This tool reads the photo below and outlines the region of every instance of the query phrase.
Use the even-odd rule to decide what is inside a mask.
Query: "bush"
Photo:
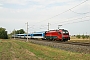
[[[88,39],[89,37],[89,35],[84,35],[86,36],[84,37]]]
[[[5,31],[6,29],[1,27],[0,30],[0,38],[3,39],[7,39],[8,38],[7,31]]]
[[[79,35],[75,35],[77,36],[75,37],[80,39],[82,37]]]
[[[82,35],[82,38],[85,39],[86,38],[85,35]]]

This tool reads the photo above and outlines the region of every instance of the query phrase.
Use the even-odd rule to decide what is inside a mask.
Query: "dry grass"
[[[2,40],[0,43],[0,60],[86,60],[90,59],[90,54],[77,53],[73,52],[67,51],[62,50],[49,47],[35,44],[29,43],[31,42],[26,42],[14,40]]]
[[[75,42],[81,42],[90,43],[90,38],[86,39],[82,39],[82,38],[79,39],[75,37],[70,37],[70,41]]]

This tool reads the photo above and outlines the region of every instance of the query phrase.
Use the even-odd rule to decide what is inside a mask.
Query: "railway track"
[[[90,43],[86,43],[85,41],[85,43],[81,42],[74,42],[68,41],[64,42],[60,41],[55,41],[43,40],[31,39],[28,40],[31,41],[29,40],[37,41],[50,42],[54,43],[67,44],[75,45],[86,46],[90,46]],[[23,40],[25,41],[25,39],[20,39]]]
[[[90,43],[86,43],[85,41],[85,43],[81,42],[72,42],[68,41],[64,42],[60,41],[54,41],[42,40],[37,40],[39,41],[50,42],[57,43],[68,44],[75,45],[86,46],[90,46]]]
[[[27,42],[30,42],[36,44],[47,46],[60,49],[68,51],[76,52],[83,53],[89,53],[90,55],[90,43],[85,43],[77,42],[73,42],[67,41],[67,42],[53,41],[49,41],[43,40],[45,41],[39,40],[33,40],[31,39]],[[21,39],[21,40],[26,41],[25,39]]]
[[[61,42],[65,44],[77,45],[86,46],[90,46],[90,43],[86,43],[78,42]]]

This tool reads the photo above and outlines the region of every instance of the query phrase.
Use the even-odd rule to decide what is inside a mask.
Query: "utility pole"
[[[28,41],[28,22],[26,23],[27,29],[27,43]]]
[[[49,22],[48,24],[48,32],[49,30]]]
[[[15,38],[15,28],[14,30],[14,40]]]

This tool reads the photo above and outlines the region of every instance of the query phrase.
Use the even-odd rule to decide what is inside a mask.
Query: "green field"
[[[15,40],[8,40],[0,39],[0,60],[90,60],[90,54],[78,53],[67,51],[62,50],[49,47],[35,44],[28,42],[21,41]]]

